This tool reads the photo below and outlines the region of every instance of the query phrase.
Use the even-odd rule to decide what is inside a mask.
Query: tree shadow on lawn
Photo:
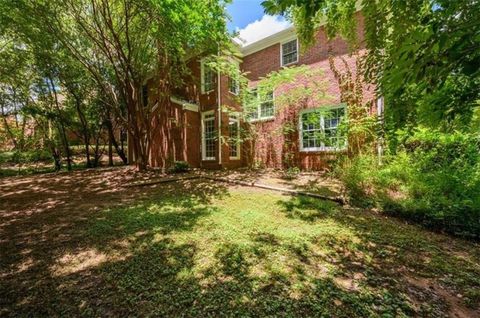
[[[109,293],[109,286],[101,269],[105,265],[126,262],[132,255],[125,246],[154,239],[156,233],[165,235],[171,232],[190,231],[200,219],[210,214],[213,208],[208,206],[213,198],[221,198],[229,193],[224,185],[201,180],[188,180],[151,187],[122,189],[115,191],[100,193],[90,192],[93,186],[84,180],[78,180],[79,188],[85,187],[91,195],[90,199],[85,198],[85,202],[75,201],[76,205],[69,203],[67,199],[73,195],[62,191],[62,178],[55,177],[56,182],[52,182],[53,177],[47,177],[51,184],[44,180],[36,184],[26,184],[27,189],[19,192],[19,199],[40,186],[47,200],[57,200],[62,202],[47,207],[39,206],[36,201],[26,202],[9,201],[1,208],[2,222],[0,229],[0,316],[57,316],[87,314],[101,298],[115,302],[115,295]],[[161,209],[163,213],[149,213],[149,209]],[[5,206],[15,206],[16,212],[12,213]],[[9,200],[14,200],[16,193],[5,193],[9,195]],[[175,253],[184,247],[179,247],[168,253]],[[110,313],[107,307],[102,307],[106,314]],[[112,207],[106,211],[102,211],[101,207]],[[160,244],[158,250],[164,249],[164,245]],[[103,187],[103,191],[109,191],[108,187]],[[59,191],[60,195],[55,195],[55,190]],[[105,294],[99,294],[105,288]]]
[[[480,250],[478,244],[425,230],[420,226],[409,224],[397,219],[369,211],[346,207],[342,208],[334,203],[303,196],[298,196],[286,201],[277,202],[283,207],[283,211],[288,218],[297,219],[312,223],[327,220],[332,220],[355,233],[356,240],[332,235],[322,235],[311,241],[316,245],[328,246],[331,251],[322,258],[334,266],[333,275],[339,278],[339,284],[349,283],[357,277],[372,290],[384,288],[395,294],[408,297],[406,301],[416,307],[416,313],[436,317],[443,315],[463,317],[480,316]],[[311,256],[311,251],[300,251],[306,260]]]
[[[211,181],[189,180],[157,187],[139,188],[142,197],[104,211],[86,209],[70,220],[62,213],[52,213],[48,219],[34,214],[26,217],[26,223],[13,222],[7,226],[10,237],[2,235],[0,243],[0,309],[0,316],[158,316],[168,317],[267,316],[275,317],[312,316],[352,317],[414,315],[442,317],[448,313],[441,298],[437,298],[402,279],[403,273],[415,272],[439,276],[449,272],[454,275],[452,279],[469,279],[470,276],[458,275],[454,266],[470,266],[461,273],[478,273],[472,266],[476,256],[463,260],[447,256],[437,240],[413,227],[363,211],[343,209],[332,203],[305,197],[294,197],[277,202],[278,210],[294,223],[285,222],[284,226],[293,228],[306,224],[310,227],[325,226],[322,221],[355,234],[351,236],[333,233],[288,240],[271,229],[250,230],[248,239],[209,241],[194,235],[195,229],[200,225],[208,231],[208,224],[201,223],[218,212],[213,200],[230,197],[226,186]],[[424,263],[424,257],[429,257],[430,263]],[[456,251],[462,250],[455,245],[451,248]],[[205,249],[210,253],[205,260]],[[470,287],[475,281],[467,281]],[[22,239],[31,236],[28,242]]]

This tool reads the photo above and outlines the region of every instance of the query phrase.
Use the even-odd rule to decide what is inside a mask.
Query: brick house
[[[261,78],[286,66],[306,65],[313,69],[322,69],[323,73],[318,80],[325,83],[325,89],[330,99],[322,103],[310,103],[292,113],[291,108],[276,109],[275,97],[278,91],[272,92],[271,98],[259,103],[257,112],[252,113],[247,120],[231,110],[242,112],[242,106],[237,97],[239,87],[228,76],[209,70],[203,59],[193,58],[188,65],[192,74],[182,89],[177,90],[171,98],[171,104],[159,110],[159,114],[153,123],[155,134],[152,138],[150,164],[155,167],[166,167],[175,161],[186,161],[193,167],[212,169],[245,167],[253,164],[273,168],[284,168],[288,166],[297,166],[302,169],[313,170],[323,169],[341,152],[345,150],[345,143],[333,136],[339,123],[348,111],[340,99],[339,85],[329,65],[329,54],[339,57],[343,57],[351,69],[355,69],[355,58],[350,55],[347,43],[339,38],[328,41],[323,26],[318,29],[316,44],[305,52],[301,51],[294,29],[292,27],[241,48],[241,59],[238,63],[240,70],[246,73],[250,88],[255,88]],[[154,103],[156,99],[154,87],[155,79],[151,79],[144,88],[145,103]],[[279,132],[286,121],[294,121],[298,129],[287,136]],[[254,127],[256,135],[249,140],[242,140],[241,135],[247,127]],[[363,18],[357,12],[358,34],[361,44],[363,36]],[[374,104],[373,88],[366,86],[364,96]],[[316,138],[319,132],[331,137],[330,142]],[[333,115],[326,119],[320,110],[329,108]],[[311,123],[311,117],[319,119]]]

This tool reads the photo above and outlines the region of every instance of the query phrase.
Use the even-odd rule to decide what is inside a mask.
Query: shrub
[[[396,155],[384,158],[384,164],[380,165],[374,156],[360,156],[353,159],[346,159],[335,169],[336,173],[344,183],[346,191],[352,203],[361,206],[369,206],[376,205],[387,213],[399,215],[431,227],[437,228],[463,236],[480,237],[480,141],[479,136],[458,133],[444,134],[433,132],[420,131],[411,137],[407,138],[400,150]]]
[[[298,177],[299,173],[300,173],[300,169],[297,167],[290,167],[284,171],[283,174],[283,178],[287,180],[292,180]]]
[[[187,162],[183,161],[175,161],[173,167],[171,168],[171,172],[174,173],[181,173],[188,172],[190,168],[189,164]]]
[[[33,163],[43,161],[48,161],[52,159],[51,153],[47,150],[43,149],[36,149],[34,150],[25,151],[21,152],[19,151],[5,152],[0,154],[0,163],[11,163],[15,164],[24,163]]]

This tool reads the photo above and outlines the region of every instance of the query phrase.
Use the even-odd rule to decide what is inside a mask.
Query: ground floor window
[[[215,160],[216,156],[216,139],[215,119],[215,115],[213,111],[209,112],[202,113],[202,160]]]
[[[230,115],[229,120],[229,153],[230,159],[240,159],[240,124],[239,119],[237,115]]]
[[[301,151],[314,151],[337,150],[343,150],[346,146],[346,136],[342,128],[340,130],[340,124],[345,116],[346,110],[345,104],[333,107],[325,107],[314,109],[305,110],[301,113],[299,125],[300,135],[300,147]]]

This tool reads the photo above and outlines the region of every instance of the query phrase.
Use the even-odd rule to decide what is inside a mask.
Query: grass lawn
[[[429,232],[417,227],[367,211],[344,208],[333,203],[305,197],[293,197],[270,191],[244,187],[233,187],[205,180],[193,180],[133,189],[115,188],[120,181],[104,176],[77,172],[74,176],[47,177],[20,193],[15,185],[29,179],[15,179],[13,183],[0,183],[0,200],[9,200],[10,205],[0,202],[2,222],[0,229],[0,316],[109,316],[212,317],[227,316],[256,317],[261,316],[282,317],[309,316],[324,317],[393,317],[412,316],[435,317],[474,317],[479,315],[480,293],[480,250],[476,244]],[[30,202],[12,202],[27,197],[29,191],[36,191],[39,196]],[[53,194],[56,182],[64,185],[66,192]],[[70,187],[76,187],[78,191],[70,192]]]

